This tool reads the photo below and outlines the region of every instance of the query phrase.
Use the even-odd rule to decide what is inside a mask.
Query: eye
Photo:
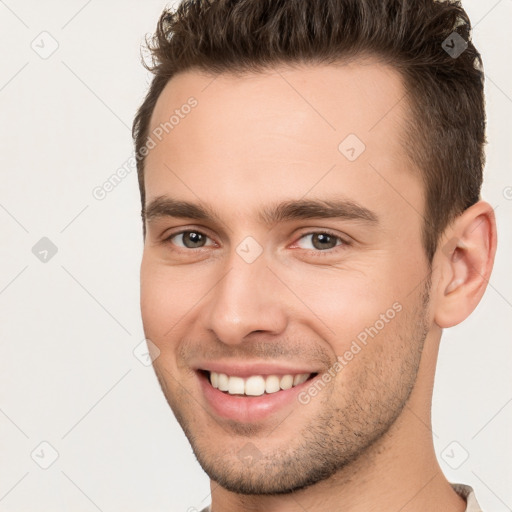
[[[205,246],[207,241],[209,237],[202,233],[198,231],[188,230],[190,231],[183,231],[178,233],[174,233],[164,241],[172,243],[176,246],[189,249],[200,248]]]
[[[339,236],[326,232],[316,232],[312,233],[308,233],[301,236],[297,244],[300,248],[305,249],[313,249],[321,251],[332,249],[337,246],[344,244],[348,245]]]

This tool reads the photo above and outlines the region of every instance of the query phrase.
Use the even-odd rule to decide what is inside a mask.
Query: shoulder
[[[472,487],[468,485],[457,483],[450,483],[453,489],[466,501],[467,505],[465,512],[483,512],[477,501],[474,491]]]

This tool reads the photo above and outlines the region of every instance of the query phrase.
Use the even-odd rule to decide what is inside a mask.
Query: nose
[[[208,301],[204,305],[201,314],[206,329],[213,331],[219,340],[226,344],[236,345],[241,343],[250,333],[257,332],[269,334],[282,334],[286,328],[288,319],[286,313],[287,309],[279,293],[279,282],[272,271],[267,267],[267,263],[263,255],[250,264],[245,261],[235,252],[227,265],[228,271],[208,295]]]

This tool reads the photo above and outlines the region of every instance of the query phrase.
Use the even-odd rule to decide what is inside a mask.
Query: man
[[[134,122],[145,243],[141,269],[141,312],[156,374],[166,398],[211,483],[212,511],[402,511],[474,512],[480,509],[470,486],[448,482],[438,464],[433,447],[430,410],[436,362],[442,329],[461,323],[479,303],[491,273],[496,247],[496,228],[492,207],[480,199],[485,137],[483,83],[480,56],[470,41],[470,22],[458,2],[389,0],[193,0],[183,2],[175,12],[163,12],[151,47],[155,77]]]

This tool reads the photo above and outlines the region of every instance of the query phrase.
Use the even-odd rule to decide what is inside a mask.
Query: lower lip
[[[215,388],[211,384],[208,377],[204,373],[197,371],[203,393],[210,407],[216,415],[228,419],[246,423],[262,421],[286,406],[294,402],[300,405],[297,396],[301,391],[311,385],[311,384],[318,375],[308,380],[303,383],[289,389],[259,396],[244,396],[230,395]]]

